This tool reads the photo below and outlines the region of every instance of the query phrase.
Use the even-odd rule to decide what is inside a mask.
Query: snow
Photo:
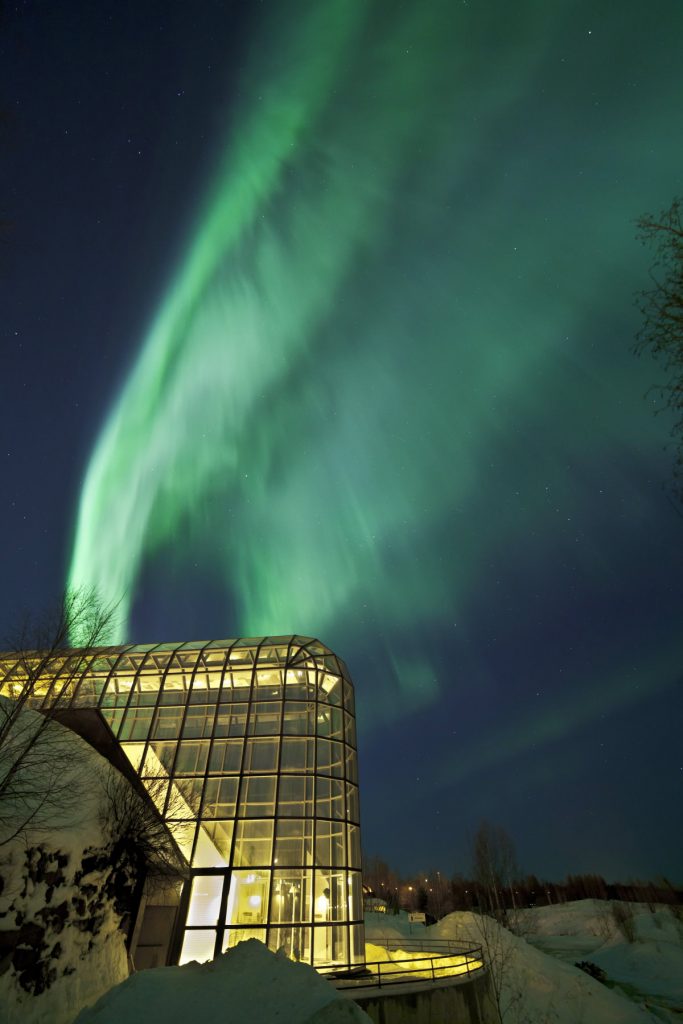
[[[676,917],[669,907],[639,903],[621,904],[632,915],[633,941],[629,943],[618,925],[609,901],[583,900],[523,912],[523,925],[529,929],[528,941],[536,947],[560,959],[570,961],[589,960],[604,970],[610,981],[618,984],[633,997],[658,1007],[681,1012],[683,1008],[683,922]]]
[[[158,1019],[167,1024],[185,1024],[189,1020],[198,1020],[205,1024],[309,1024],[365,1024],[371,1019],[354,1002],[338,992],[310,966],[292,961],[280,953],[273,953],[254,938],[241,943],[213,961],[205,964],[191,963],[178,967],[157,968],[135,974],[103,996],[95,1006],[80,1013],[76,1024],[144,1024]]]
[[[9,963],[0,977],[0,1024],[70,1024],[80,1008],[91,1003],[128,974],[125,940],[112,906],[105,903],[96,933],[74,927],[74,901],[83,901],[83,882],[98,886],[95,871],[76,884],[73,877],[79,870],[85,853],[106,849],[108,840],[100,820],[102,788],[97,784],[112,768],[93,748],[70,730],[52,721],[46,730],[48,750],[59,754],[62,771],[61,785],[68,789],[69,798],[61,808],[55,807],[41,817],[39,829],[31,828],[0,849],[0,875],[4,883],[0,896],[0,932],[11,932],[26,922],[35,922],[45,929],[44,941],[50,954],[45,962],[56,976],[48,988],[38,995],[25,991],[18,982],[18,973]],[[62,878],[58,885],[49,887],[45,880],[33,880],[27,874],[27,856],[30,849],[36,857],[38,850],[49,860],[50,869],[57,867],[57,856],[66,857],[66,864],[60,870]],[[70,908],[66,924],[47,925],[42,913],[64,903]],[[25,708],[19,717],[18,726],[27,733],[44,721],[38,713]],[[39,747],[32,766],[38,772],[45,769]],[[54,889],[48,901],[48,888]]]
[[[527,938],[514,935],[491,920],[469,912],[454,912],[432,927],[410,925],[406,913],[395,916],[371,914],[366,917],[366,941],[378,946],[389,940],[421,939],[429,949],[430,940],[451,939],[469,941],[484,947],[484,955],[496,974],[505,1024],[632,1024],[681,1019],[671,1012],[683,1005],[683,928],[668,908],[658,907],[652,912],[642,905],[634,905],[635,943],[628,943],[615,923],[609,903],[589,900],[520,912],[520,926]],[[610,981],[620,983],[613,988],[598,982],[574,966],[575,961],[589,959],[607,972]]]

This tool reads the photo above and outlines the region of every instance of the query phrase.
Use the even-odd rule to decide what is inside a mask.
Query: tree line
[[[363,856],[363,881],[366,891],[385,901],[389,912],[420,911],[436,921],[454,911],[473,910],[488,914],[504,923],[508,915],[518,910],[585,899],[612,900],[653,904],[683,905],[683,890],[663,876],[652,880],[608,881],[598,873],[570,874],[562,881],[552,881],[521,871],[517,863],[513,841],[502,828],[483,822],[479,827],[472,843],[471,863],[466,874],[458,872],[451,875],[434,868],[410,875],[403,875],[392,868],[386,860],[376,856]]]

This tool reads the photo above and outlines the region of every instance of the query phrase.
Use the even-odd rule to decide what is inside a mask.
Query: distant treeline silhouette
[[[363,880],[366,891],[384,900],[389,911],[403,910],[424,912],[430,917],[438,919],[455,910],[491,910],[491,887],[495,886],[495,904],[501,909],[505,908],[510,910],[549,905],[585,899],[612,900],[676,906],[683,906],[683,890],[664,877],[649,881],[637,879],[624,882],[608,882],[599,874],[569,875],[562,883],[544,880],[532,874],[514,878],[509,882],[497,879],[488,885],[478,879],[457,874],[450,878],[439,871],[431,870],[409,877],[400,876],[384,860],[375,857],[364,859]]]

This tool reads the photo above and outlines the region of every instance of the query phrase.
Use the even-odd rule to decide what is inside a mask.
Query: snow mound
[[[683,924],[666,906],[591,900],[583,900],[525,911],[522,916],[523,924],[528,924],[530,944],[560,959],[571,962],[587,958],[604,970],[610,980],[617,983],[634,997],[680,1012],[683,1007]],[[614,913],[615,908],[628,916],[633,941],[629,942]]]
[[[419,939],[427,950],[431,940],[458,940],[482,947],[484,958],[493,975],[494,987],[498,990],[500,1007],[506,1024],[652,1024],[661,1019],[617,992],[611,990],[570,964],[545,954],[491,919],[469,912],[454,912],[433,926],[417,928],[408,924],[407,915],[390,916],[381,922],[375,914],[366,919],[366,940],[379,945],[386,939]]]
[[[148,1024],[153,1020],[162,1020],[166,1024],[185,1024],[189,1020],[201,1020],[202,1024],[340,1024],[366,1024],[370,1019],[358,1005],[338,992],[310,966],[292,961],[282,954],[269,951],[265,945],[251,938],[207,964],[190,963],[179,967],[156,968],[135,974],[108,992],[92,1007],[83,1011],[76,1019],[78,1024]]]

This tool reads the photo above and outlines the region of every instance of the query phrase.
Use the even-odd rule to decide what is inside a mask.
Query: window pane
[[[218,699],[218,691],[220,687],[221,676],[220,672],[198,672],[193,683],[193,690],[189,697],[190,703],[215,703]]]
[[[285,685],[286,687],[285,692],[287,699],[295,699],[306,700],[311,698],[315,693],[315,684],[314,686],[315,673],[311,673],[311,678],[309,681],[307,670],[299,669],[288,669],[286,673]]]
[[[347,956],[348,927],[343,925],[319,927],[314,928],[314,943],[313,962],[316,967],[326,965],[334,965],[340,963],[348,963]]]
[[[356,785],[347,783],[346,791],[347,795],[347,816],[348,820],[358,823],[359,821],[359,812],[358,789]]]
[[[286,956],[295,961],[310,962],[310,952],[312,933],[311,927],[303,927],[298,925],[291,927],[268,927],[268,947],[274,952],[283,951]]]
[[[313,736],[315,732],[315,702],[304,702],[286,701],[284,707],[283,733],[290,735],[306,735]]]
[[[199,778],[175,779],[172,784],[166,816],[175,819],[194,818],[198,816],[204,782],[203,776]]]
[[[336,779],[318,778],[316,794],[316,817],[344,819],[344,783],[340,780]]]
[[[116,735],[117,732],[121,724],[123,717],[123,710],[113,710],[102,708],[102,713],[104,718],[112,732]]]
[[[153,712],[153,709],[149,707],[139,708],[129,708],[126,715],[119,739],[123,741],[130,740],[143,740],[147,738],[150,730]]]
[[[272,736],[279,735],[280,729],[280,717],[282,706],[280,702],[259,702],[252,705],[250,712],[248,729],[249,735],[267,735]]]
[[[267,821],[252,819],[237,822],[237,830],[234,857],[234,864],[238,867],[242,866],[261,865],[266,866],[271,864],[274,824],[272,819]]]
[[[244,702],[247,692],[242,688],[236,688],[232,686],[229,673],[219,693],[219,703],[237,703]]]
[[[218,773],[239,772],[241,767],[243,744],[243,740],[214,740],[209,761],[209,772]]]
[[[146,686],[141,690],[139,682],[131,696],[131,706],[152,708],[156,703],[158,692],[158,685],[154,679],[154,684],[150,686]]]
[[[346,772],[346,778],[353,783],[357,782],[357,759],[355,751],[350,747],[345,748]],[[337,774],[336,773],[333,769],[333,774]]]
[[[209,737],[212,731],[215,712],[215,708],[210,705],[202,704],[195,706],[191,706],[187,708],[185,722],[183,728],[183,736],[186,738],[202,738]]]
[[[361,855],[360,832],[358,825],[347,825],[348,837],[348,863],[350,867],[361,869]]]
[[[152,776],[164,776],[171,773],[175,757],[175,753],[177,744],[174,742],[165,742],[156,740],[151,742],[147,750],[143,771],[145,775]]]
[[[200,875],[193,879],[188,911],[187,926],[217,925],[220,913],[220,907],[224,875]]]
[[[186,691],[182,684],[174,683],[167,678],[165,682],[164,687],[159,700],[160,705],[168,706],[175,705],[184,705],[186,702]]]
[[[186,930],[179,962],[180,965],[194,961],[202,963],[213,959],[215,954],[216,930]]]
[[[255,677],[255,686],[258,687],[258,694],[260,697],[264,696],[281,697],[282,680],[281,673],[276,669],[269,668],[265,669],[257,669]]]
[[[243,736],[246,730],[247,714],[247,705],[243,703],[236,704],[220,707],[217,715],[215,733],[216,737],[237,736]]]
[[[122,744],[122,747],[128,759],[137,771],[140,771],[142,760],[145,750],[145,744],[141,742],[127,742]]]
[[[336,707],[328,707],[320,705],[317,720],[317,733],[321,736],[343,740],[343,713],[341,709]]]
[[[194,681],[189,703],[197,705],[203,705],[216,704],[218,700],[217,682],[215,677],[203,675],[198,677]]]
[[[281,867],[313,864],[312,820],[286,819],[277,822],[274,858],[274,863]]]
[[[276,770],[279,745],[279,739],[273,738],[253,738],[246,741],[244,769],[245,773],[254,772],[272,772]]]
[[[323,774],[330,774],[336,776],[343,776],[343,756],[344,748],[341,743],[320,738],[318,739],[317,760],[317,771]]]
[[[195,836],[195,820],[174,821],[167,818],[166,824],[180,850],[189,862],[191,858],[193,845]]]
[[[351,920],[363,920],[362,895],[362,885],[360,872],[349,872],[347,881],[348,895],[348,918]]]
[[[282,743],[281,771],[314,771],[314,740],[310,739],[290,737],[284,737]]]
[[[234,776],[229,778],[209,778],[206,783],[202,813],[203,818],[234,818],[235,812],[238,782],[238,778]]]
[[[151,734],[153,738],[164,739],[174,739],[178,737],[182,720],[183,708],[172,706],[170,707],[161,707],[158,709],[153,730]]]
[[[235,925],[247,925],[251,926],[265,924],[267,920],[268,903],[270,880],[270,870],[258,870],[256,871],[233,871],[231,875],[225,923],[229,927]]]
[[[346,733],[346,742],[352,746],[357,748],[357,742],[355,720],[348,712],[344,712]]]
[[[162,778],[141,778],[143,783],[159,812],[163,814],[165,808],[166,798],[169,786],[169,780]]]
[[[335,866],[341,866],[346,864],[345,835],[346,826],[342,823],[334,821],[330,822],[320,820],[316,821],[316,831],[315,852],[316,864]]]
[[[229,675],[230,683],[233,688],[242,695],[240,699],[244,700],[248,699],[252,683],[252,676],[251,669],[246,670],[241,670],[231,671]],[[226,673],[226,684],[228,680],[228,676]]]
[[[273,874],[273,890],[270,920],[274,924],[295,923],[299,922],[310,923],[312,919],[312,871],[302,869],[288,870],[276,869]]]
[[[329,673],[326,673],[321,675],[321,683],[319,693],[319,699],[331,705],[340,706],[342,702],[342,686],[340,676]]]
[[[234,821],[228,820],[226,821],[203,821],[197,831],[197,840],[193,860],[193,867],[229,867],[230,860]]]
[[[315,921],[343,921],[348,920],[348,897],[345,871],[315,871],[315,891],[314,914]]]
[[[202,774],[205,772],[209,750],[209,740],[201,741],[181,741],[178,746],[178,752],[175,765],[175,774]]]
[[[224,932],[223,952],[235,947],[239,943],[253,938],[261,942],[265,943],[266,939],[266,927],[260,927],[250,928],[248,927],[239,927],[227,930]]]
[[[313,778],[309,776],[281,776],[278,798],[278,815],[293,817],[307,817],[313,815]]]
[[[351,943],[350,954],[350,963],[363,963],[365,959],[364,929],[362,925],[352,925],[349,930]]]
[[[275,810],[276,776],[264,776],[260,777],[243,777],[239,806],[239,815],[247,817],[264,817],[273,815]]]
[[[353,690],[352,686],[348,681],[344,680],[344,702],[346,710],[355,716],[355,706]]]

